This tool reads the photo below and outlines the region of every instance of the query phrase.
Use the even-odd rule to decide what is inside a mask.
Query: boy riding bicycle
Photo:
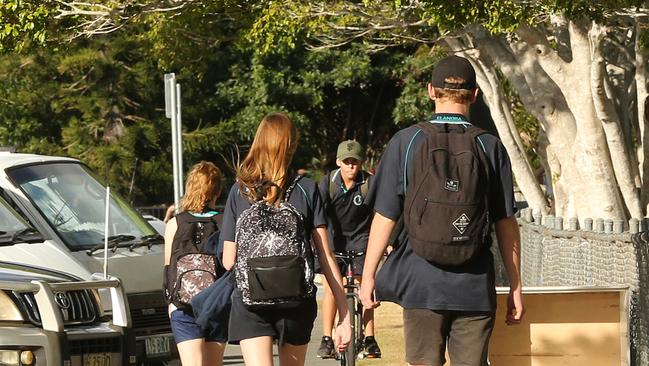
[[[339,169],[333,171],[324,177],[319,184],[319,190],[325,204],[325,210],[328,221],[328,228],[331,240],[330,244],[335,252],[344,252],[350,250],[364,252],[367,244],[372,213],[371,200],[368,196],[372,176],[361,169],[363,159],[362,148],[358,141],[348,140],[339,144],[336,157],[336,163]],[[336,311],[333,295],[326,281],[322,280],[325,290],[322,304],[323,334],[321,345],[316,355],[321,358],[333,358],[336,354],[334,345],[331,337]],[[373,309],[363,311],[364,340],[363,347],[364,356],[370,358],[381,358],[381,351],[374,337]],[[360,283],[363,268],[364,256],[360,256],[355,259],[353,267],[356,281]]]

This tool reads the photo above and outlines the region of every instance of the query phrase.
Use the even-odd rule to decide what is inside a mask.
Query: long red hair
[[[292,121],[283,113],[275,112],[267,115],[263,118],[258,127],[249,152],[239,168],[237,176],[239,182],[249,199],[255,200],[259,192],[265,201],[271,204],[277,204],[281,198],[283,190],[287,185],[289,177],[289,167],[296,149],[299,136],[296,128]],[[267,188],[262,188],[262,184],[265,184]]]

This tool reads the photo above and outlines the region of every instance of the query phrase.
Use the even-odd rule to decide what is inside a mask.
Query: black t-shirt
[[[347,190],[340,174],[340,168],[326,175],[322,178],[318,186],[323,201],[328,222],[329,244],[335,251],[352,250],[362,251],[366,249],[373,210],[368,203],[369,199],[369,192],[363,194],[360,187],[366,180],[371,186],[373,177],[366,172],[361,171],[357,174],[354,185]],[[330,193],[330,179],[334,184],[334,191]]]
[[[314,181],[303,176],[298,182],[292,191],[288,200],[304,217],[306,232],[310,235],[315,228],[321,226],[326,226],[326,220],[321,198],[316,185]],[[250,207],[250,203],[245,195],[240,192],[240,187],[239,183],[235,183],[230,190],[226,204],[224,208],[223,221],[219,240],[235,242],[235,236],[236,222],[240,214],[246,209]]]
[[[434,310],[491,311],[495,310],[495,287],[493,257],[488,247],[476,260],[466,265],[447,270],[434,266],[413,252],[406,239],[387,259],[377,275],[376,286],[377,299],[398,303],[405,308],[425,308]],[[404,182],[408,182],[409,171],[414,153],[421,145],[424,139],[424,133],[418,126],[411,126],[400,131],[391,139],[381,159],[374,182],[377,190],[374,207],[375,211],[386,217],[397,221],[402,212],[405,192]],[[492,135],[486,134],[478,137],[477,142],[486,154],[492,169],[489,201],[491,222],[511,216],[516,212],[510,161],[507,152],[498,138]],[[468,123],[461,115],[451,114],[436,114],[430,121],[442,120],[451,123]]]

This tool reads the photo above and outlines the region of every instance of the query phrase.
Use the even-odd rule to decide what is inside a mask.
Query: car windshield
[[[75,162],[62,162],[23,166],[10,169],[8,175],[26,194],[72,250],[80,250],[95,246],[103,242],[105,227],[105,199],[106,191],[103,185],[97,180],[86,166]],[[108,236],[125,235],[132,236],[134,240],[156,234],[155,230],[123,199],[111,191],[109,215]]]

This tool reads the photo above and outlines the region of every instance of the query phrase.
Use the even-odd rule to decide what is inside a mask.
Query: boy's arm
[[[374,308],[380,304],[373,299],[373,293],[375,286],[375,276],[379,263],[388,244],[388,240],[396,222],[375,211],[371,226],[365,260],[363,268],[360,296],[362,302],[365,308]]]
[[[499,220],[495,224],[495,230],[498,241],[500,251],[507,274],[510,287],[507,309],[506,324],[519,324],[524,314],[524,309],[522,297],[521,269],[521,248],[519,228],[515,216],[510,216]]]

